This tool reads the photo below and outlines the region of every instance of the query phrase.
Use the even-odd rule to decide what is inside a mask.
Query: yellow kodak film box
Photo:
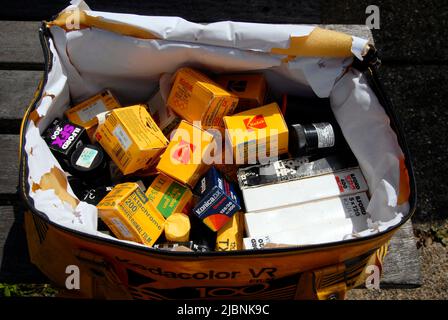
[[[267,105],[249,110],[229,116],[224,117],[224,121],[226,128],[226,138],[233,148],[233,153],[237,164],[246,163],[255,163],[255,161],[277,156],[288,152],[288,129],[282,114],[277,103],[272,103]]]
[[[190,186],[192,189],[196,183],[207,170],[209,166],[204,161],[204,157],[210,155],[210,151],[214,146],[214,137],[207,132],[183,120],[173,132],[172,138],[166,150],[163,154],[157,166],[157,170],[167,175],[181,183]]]
[[[136,172],[141,169],[147,168],[154,164],[168,144],[168,141],[149,114],[143,105],[136,105],[112,110],[106,119],[104,123],[99,126],[95,135],[96,139],[108,154],[124,175]]]
[[[98,122],[97,115],[103,112],[109,111],[117,108],[121,108],[121,106],[117,100],[109,90],[104,90],[104,91],[67,110],[65,114],[69,121],[85,128],[89,137],[93,142],[93,138]]]
[[[125,240],[133,241],[147,245],[152,246],[162,233],[164,229],[165,219],[151,204],[146,196],[139,187],[137,183],[124,183],[115,186],[97,206],[99,216],[114,234],[117,238]]]
[[[232,217],[217,233],[216,244],[216,251],[224,251],[243,250],[243,240],[244,224],[243,213],[240,211],[235,214]]]
[[[238,104],[238,110],[245,110],[262,106],[264,103],[267,87],[267,83],[263,74],[231,74],[227,75],[221,75],[217,77],[216,82],[226,90],[232,94],[236,95],[239,99]]]
[[[201,121],[201,126],[206,127],[223,127],[222,119],[225,115],[232,114],[238,103],[238,97],[229,93],[203,74],[190,68],[181,68],[176,73],[174,83],[168,98],[167,105],[175,112],[184,119],[192,123],[195,121]]]
[[[192,199],[192,191],[187,187],[182,185],[171,178],[163,174],[159,174],[151,184],[145,193],[149,200],[158,211],[160,213],[166,218],[175,212],[183,212],[185,208],[189,205]]]

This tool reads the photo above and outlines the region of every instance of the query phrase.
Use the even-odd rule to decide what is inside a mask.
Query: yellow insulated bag
[[[415,183],[408,150],[401,128],[377,78],[374,63],[376,50],[363,39],[306,25],[275,25],[231,22],[227,21],[204,25],[192,23],[176,17],[155,17],[92,11],[82,2],[68,7],[52,21],[43,23],[40,32],[45,61],[45,74],[24,117],[21,130],[20,163],[20,194],[27,207],[25,222],[31,260],[49,279],[62,288],[66,288],[67,272],[74,266],[79,268],[80,282],[79,290],[66,291],[77,297],[119,299],[341,299],[349,289],[364,284],[373,264],[381,270],[388,243],[395,231],[412,216],[416,203]],[[370,192],[368,229],[355,235],[334,242],[302,246],[206,253],[164,251],[111,237],[97,231],[97,208],[76,198],[64,172],[41,137],[42,133],[55,118],[62,117],[66,109],[105,89],[110,89],[125,106],[148,100],[148,94],[159,85],[163,88],[176,70],[183,66],[210,70],[216,73],[254,71],[264,74],[271,89],[275,91],[330,99],[332,111],[365,176]]]

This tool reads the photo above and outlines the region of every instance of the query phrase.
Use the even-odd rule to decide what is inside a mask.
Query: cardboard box
[[[96,115],[106,111],[110,111],[116,108],[120,108],[121,106],[117,99],[113,95],[109,90],[104,90],[104,91],[67,110],[64,115],[68,118],[68,120],[76,124],[85,128],[89,137],[92,142],[94,141],[94,134],[96,130],[98,124],[98,120],[96,117]]]
[[[157,91],[150,99],[147,103],[149,112],[157,124],[164,134],[165,136],[169,137],[171,131],[177,127],[181,120],[181,118],[176,115],[165,103],[159,91]]]
[[[317,226],[324,224],[331,224],[336,221],[343,220],[355,230],[360,231],[367,229],[367,208],[369,200],[365,192],[347,196],[337,197],[310,202],[253,213],[246,213],[244,216],[246,235],[249,237],[263,236],[269,234],[276,233],[291,229],[299,229],[304,227]]]
[[[80,126],[65,120],[55,119],[42,135],[48,146],[58,161],[66,168],[69,164],[71,156],[78,147],[84,144],[89,144],[89,139],[84,128]]]
[[[165,220],[159,212],[153,208],[148,199],[139,187],[137,183],[125,183],[115,186],[112,191],[97,205],[99,216],[115,235],[120,239],[138,242],[149,246],[153,245],[163,232]]]
[[[253,109],[229,116],[224,117],[224,121],[226,129],[226,137],[233,149],[234,156],[236,163],[255,163],[257,159],[260,162],[272,157],[283,154],[288,152],[288,129],[278,106],[275,102],[261,107]]]
[[[167,219],[172,214],[176,212],[180,212],[189,213],[187,211],[192,199],[192,193],[189,188],[180,184],[171,178],[163,174],[159,174],[147,189],[146,195],[155,208]]]
[[[181,121],[177,129],[173,132],[173,136],[166,150],[163,154],[157,166],[157,170],[167,175],[183,184],[187,185],[193,188],[197,182],[208,169],[209,167],[203,160],[205,156],[209,155],[212,148],[213,136],[205,131],[185,121]]]
[[[226,115],[231,114],[237,106],[238,98],[223,89],[210,79],[201,73],[190,68],[181,68],[176,73],[174,83],[167,101],[167,105],[174,111],[184,119],[192,123],[195,121],[201,121],[201,127],[223,127],[222,118]]]
[[[232,215],[241,209],[240,202],[236,194],[234,186],[223,178],[222,174],[212,166],[207,173],[198,183],[195,188],[194,193],[198,195],[200,199],[193,209],[193,213],[197,215],[211,230],[216,231],[220,229],[231,219]]]
[[[238,182],[241,189],[252,187],[260,187],[264,185],[279,183],[307,178],[324,174],[331,173],[351,168],[358,167],[358,163],[354,156],[342,154],[337,154],[326,157],[310,157],[310,156],[286,159],[272,162],[265,164],[259,164],[238,169]]]
[[[243,250],[243,244],[244,222],[243,214],[241,211],[234,214],[230,220],[217,232],[216,247],[216,251],[224,251]]]
[[[239,98],[237,109],[241,111],[258,107],[264,105],[265,97],[267,89],[267,84],[263,74],[227,74],[225,75],[221,75],[216,78],[216,82],[229,92],[235,95]]]
[[[108,154],[124,175],[135,172],[138,170],[150,167],[158,160],[160,154],[164,151],[168,144],[168,141],[149,114],[143,105],[139,105],[112,110],[103,124],[99,126],[95,136],[97,140]]]
[[[342,196],[367,191],[368,187],[360,169],[356,168],[318,176],[274,184],[265,185],[258,187],[251,187],[242,189],[245,206],[247,212],[264,211],[280,207],[293,205],[338,196]]]

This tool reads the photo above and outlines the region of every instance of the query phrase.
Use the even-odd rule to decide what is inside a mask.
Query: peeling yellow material
[[[77,207],[79,200],[70,195],[67,191],[67,181],[64,172],[54,166],[50,171],[42,176],[39,184],[33,183],[32,187],[32,191],[35,192],[38,190],[48,190],[53,189],[57,197],[62,201],[69,203],[73,208],[73,209]]]
[[[83,29],[93,27],[113,32],[127,36],[130,36],[143,39],[159,39],[155,35],[148,31],[138,27],[123,23],[116,23],[107,21],[101,16],[96,17],[88,15],[85,11],[77,10],[68,10],[59,14],[55,20],[47,22],[47,26],[58,26],[67,31]]]
[[[350,57],[353,55],[351,51],[352,43],[352,37],[346,34],[330,30],[328,30],[316,27],[308,36],[296,37],[292,36],[290,39],[290,44],[288,48],[272,48],[271,52],[274,54],[279,54],[288,56],[283,61],[286,62],[291,60],[298,56],[305,57],[330,57],[339,58]]]

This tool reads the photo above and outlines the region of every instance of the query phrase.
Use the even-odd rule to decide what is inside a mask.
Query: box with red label
[[[222,119],[225,115],[233,113],[238,103],[238,98],[234,95],[229,93],[203,74],[190,68],[181,68],[176,73],[175,80],[168,99],[167,104],[169,107],[184,119],[192,123],[196,121],[201,121],[201,126],[206,127],[223,127]]]
[[[213,145],[214,137],[207,132],[185,121],[181,121],[178,127],[173,131],[172,138],[166,150],[163,154],[157,166],[157,170],[174,179],[193,188],[197,182],[209,167],[205,158],[210,155]]]
[[[259,162],[268,158],[272,158],[288,152],[288,128],[277,104],[272,103],[261,107],[249,110],[229,116],[224,117],[224,121],[226,129],[226,142],[230,144],[233,150],[235,160],[237,164],[248,163],[256,163],[257,159]]]
[[[201,198],[193,209],[193,213],[197,215],[212,231],[217,231],[223,227],[231,218],[235,213],[241,209],[240,202],[236,192],[236,187],[232,184],[225,180],[221,173],[212,166],[207,173],[197,184],[193,192]]]
[[[368,187],[360,168],[354,168],[306,178],[279,183],[258,186],[243,187],[242,191],[245,207],[247,212],[263,211],[280,207],[295,205],[302,203],[339,196],[343,196],[367,191]]]

